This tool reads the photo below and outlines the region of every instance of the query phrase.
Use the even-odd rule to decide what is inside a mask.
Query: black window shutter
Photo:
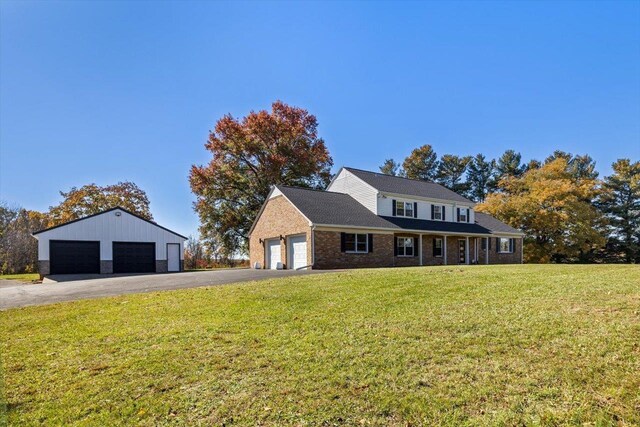
[[[394,236],[394,256],[397,256],[398,254],[398,249],[397,244],[398,246],[398,241],[396,236]]]
[[[418,250],[418,237],[414,237],[413,240],[413,255],[417,257],[418,255],[419,257]]]
[[[392,216],[396,216],[396,200],[394,200],[396,199],[392,200]]]
[[[496,240],[496,251],[499,252],[500,252],[500,238],[497,237]]]
[[[467,209],[467,214],[466,219],[467,217],[467,223],[471,222],[470,221],[470,209]]]
[[[445,221],[445,207],[443,204],[442,209],[442,220]]]
[[[457,208],[457,222],[460,222],[460,208]]]
[[[488,246],[488,250],[491,250],[491,238],[487,238]]]
[[[434,218],[435,205],[432,204],[431,207],[431,220],[435,219]]]
[[[344,232],[342,232],[341,235],[341,252],[345,252],[346,250],[346,237]]]
[[[436,238],[433,238],[432,243],[433,243],[433,247],[432,256],[435,256],[436,254]]]
[[[373,234],[368,234],[368,251],[369,253],[373,252]]]
[[[513,253],[515,249],[515,239],[511,238],[510,241],[510,252]]]
[[[417,206],[418,206],[417,202],[414,202],[414,218],[417,218],[418,217],[417,210]]]

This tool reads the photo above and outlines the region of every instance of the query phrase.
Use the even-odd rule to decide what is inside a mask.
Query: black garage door
[[[50,274],[95,274],[100,273],[100,244],[96,241],[70,241],[50,240]]]
[[[125,242],[113,242],[113,269],[114,273],[147,273],[156,271],[155,260],[155,243]]]

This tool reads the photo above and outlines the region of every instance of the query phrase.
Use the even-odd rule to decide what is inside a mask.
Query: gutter
[[[346,229],[376,230],[400,233],[420,233],[434,235],[441,235],[445,234],[450,235],[483,237],[497,237],[501,236],[524,237],[524,233],[509,233],[505,232],[497,233],[470,233],[447,231],[440,231],[396,228],[376,227],[354,226],[341,225],[333,224],[313,224],[313,230],[317,227],[335,228]]]

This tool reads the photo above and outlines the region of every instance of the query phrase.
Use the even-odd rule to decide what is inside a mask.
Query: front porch
[[[401,266],[460,265],[489,264],[491,257],[490,251],[491,247],[490,237],[451,235],[396,233],[394,237],[394,256],[395,260],[394,265]]]

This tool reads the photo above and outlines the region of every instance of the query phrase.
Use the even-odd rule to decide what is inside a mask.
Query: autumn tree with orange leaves
[[[556,158],[536,169],[531,169],[520,176],[509,176],[500,180],[498,186],[499,191],[488,196],[484,202],[476,206],[477,211],[488,213],[525,233],[525,262],[593,262],[596,253],[605,246],[605,223],[602,213],[595,207],[593,202],[599,194],[599,181],[592,176],[574,173],[571,164],[564,158]]]
[[[59,205],[50,207],[48,215],[49,227],[61,224],[116,207],[121,207],[149,220],[153,219],[150,209],[150,203],[146,193],[134,183],[130,182],[118,182],[120,183],[104,186],[99,186],[95,184],[88,184],[79,188],[73,187],[67,192],[60,191],[63,200]]]
[[[191,188],[197,199],[194,205],[201,222],[200,231],[203,239],[221,246],[227,254],[246,252],[248,233],[252,223],[269,193],[271,186],[280,184],[313,188],[324,188],[330,180],[330,170],[333,162],[324,142],[318,135],[316,117],[304,109],[290,106],[280,101],[272,103],[271,111],[252,111],[245,117],[239,119],[228,114],[218,120],[204,147],[213,155],[208,164],[191,166],[190,179]]]

